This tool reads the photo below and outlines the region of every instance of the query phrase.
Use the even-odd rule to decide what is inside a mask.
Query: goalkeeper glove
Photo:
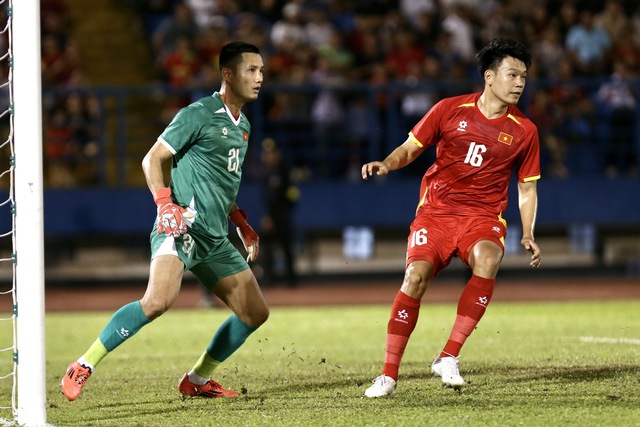
[[[236,230],[242,242],[244,247],[248,254],[247,262],[253,262],[257,257],[259,249],[259,236],[247,222],[247,215],[245,211],[241,209],[238,209],[229,214],[229,218],[236,227]]]
[[[187,232],[187,225],[183,218],[183,214],[187,211],[180,206],[173,203],[171,196],[171,188],[162,188],[153,193],[153,197],[157,207],[157,231],[159,235],[164,233],[173,237],[177,237]]]

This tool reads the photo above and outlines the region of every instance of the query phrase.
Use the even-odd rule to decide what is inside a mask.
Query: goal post
[[[12,54],[14,103],[13,109],[15,151],[15,247],[17,290],[17,347],[16,351],[17,371],[17,406],[16,417],[19,424],[29,426],[41,426],[46,424],[45,346],[44,311],[43,179],[42,164],[42,117],[40,35],[40,0],[15,0],[10,3],[12,10]]]

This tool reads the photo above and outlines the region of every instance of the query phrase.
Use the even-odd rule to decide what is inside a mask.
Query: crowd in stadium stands
[[[71,89],[69,92],[54,92],[43,97],[43,112],[44,176],[46,185],[52,187],[69,187],[83,184],[94,184],[98,180],[96,163],[99,133],[98,123],[99,111],[98,102],[95,97],[82,93],[74,92],[73,89],[89,87],[90,82],[83,70],[80,56],[73,38],[69,35],[70,17],[64,0],[40,0],[42,87]]]
[[[523,40],[534,53],[534,62],[528,74],[528,89],[520,105],[539,127],[545,175],[561,178],[571,175],[569,163],[577,161],[571,150],[602,141],[611,141],[603,171],[610,175],[637,173],[636,133],[638,73],[640,69],[640,3],[632,0],[571,1],[535,0],[524,2],[504,0],[139,0],[124,2],[134,8],[146,29],[160,78],[170,87],[209,90],[219,87],[217,56],[224,43],[238,39],[258,45],[265,59],[265,82],[298,86],[345,87],[359,83],[376,87],[392,82],[415,85],[425,82],[481,82],[473,60],[477,49],[495,37],[504,36]],[[78,54],[64,32],[66,16],[62,0],[43,0],[43,84],[74,86],[88,84],[77,66]],[[363,100],[357,97],[344,100],[329,91],[320,91],[315,97],[296,96],[284,91],[271,99],[267,116],[272,121],[307,114],[321,145],[322,132],[344,122],[344,118],[359,114]],[[407,131],[441,97],[451,95],[444,84],[431,89],[408,90],[400,102]],[[69,136],[54,127],[60,122],[72,127],[68,109],[60,100],[50,100],[60,108],[51,108],[47,125],[57,145]],[[167,105],[167,118],[191,99],[177,98]],[[89,100],[76,100],[85,115],[97,114]],[[89,129],[76,143],[83,146],[94,137]],[[54,149],[61,162],[76,161],[65,159],[65,149]],[[366,129],[348,128],[350,133],[366,135]],[[386,99],[381,95],[378,101],[382,107]]]

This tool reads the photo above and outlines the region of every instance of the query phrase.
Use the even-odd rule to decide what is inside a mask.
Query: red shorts
[[[494,242],[501,247],[504,254],[504,240],[506,236],[506,223],[497,218],[491,218],[421,214],[416,217],[411,225],[407,248],[407,266],[413,261],[427,261],[435,267],[434,277],[448,265],[454,256],[458,256],[465,264],[469,266],[469,257],[474,245],[480,241],[487,240]]]

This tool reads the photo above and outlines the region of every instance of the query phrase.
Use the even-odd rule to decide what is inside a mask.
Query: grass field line
[[[624,338],[604,337],[580,336],[579,338],[580,342],[589,343],[595,343],[618,344],[627,344],[640,345],[640,339],[636,338]]]

